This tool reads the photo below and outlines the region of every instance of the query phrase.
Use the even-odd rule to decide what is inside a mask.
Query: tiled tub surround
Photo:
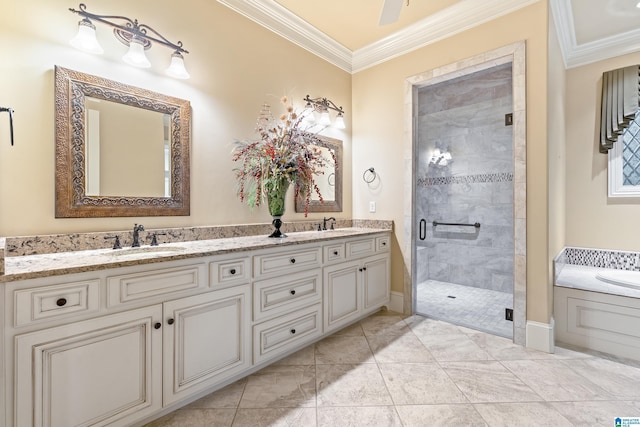
[[[554,290],[554,312],[556,337],[557,341],[640,361],[640,252],[620,251],[567,247],[554,260],[555,285]],[[631,282],[636,281],[639,287],[616,285],[612,279],[618,273],[628,273],[631,278]]]
[[[512,126],[505,126],[505,115],[512,112],[511,64],[507,63],[452,80],[426,87],[418,91],[417,145],[418,153],[416,192],[416,218],[427,220],[426,240],[417,240],[418,247],[417,272],[419,280],[435,280],[505,292],[513,292],[513,266],[514,250],[513,227],[513,169]],[[430,160],[434,149],[450,152],[452,159],[446,166],[431,164]],[[433,226],[432,221],[456,223],[480,223],[482,227]]]

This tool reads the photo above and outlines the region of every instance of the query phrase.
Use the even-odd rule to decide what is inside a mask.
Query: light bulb
[[[346,127],[343,115],[341,114],[343,113],[339,113],[336,118],[334,122],[334,127],[338,129],[345,129]]]
[[[319,122],[322,126],[323,125],[327,126],[331,124],[331,121],[329,113],[327,110],[325,110],[320,114],[320,118]]]
[[[172,54],[170,66],[165,70],[166,74],[172,77],[180,79],[189,79],[190,76],[186,69],[184,65],[184,58],[180,52],[177,51]]]
[[[73,47],[86,52],[96,54],[102,54],[104,51],[97,40],[96,36],[95,27],[90,20],[86,19],[86,18],[78,22],[78,33],[69,43]]]
[[[144,50],[144,44],[137,36],[133,36],[130,41],[129,45],[129,49],[127,53],[122,57],[123,61],[130,65],[141,68],[147,68],[151,66],[151,64],[146,57]]]

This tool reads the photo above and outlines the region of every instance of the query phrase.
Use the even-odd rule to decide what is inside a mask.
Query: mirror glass
[[[319,188],[323,198],[323,202],[320,202],[317,194],[313,193],[310,201],[308,212],[341,212],[342,196],[342,141],[340,140],[323,136],[318,136],[320,140],[318,144],[323,153],[323,157],[328,160],[328,164],[323,173],[315,177],[315,181]],[[305,201],[298,199],[296,205],[296,212],[305,212]],[[335,157],[335,164],[333,160]]]
[[[189,175],[190,105],[187,101],[56,66],[55,74],[56,106],[56,217],[158,216],[163,215],[189,215]]]

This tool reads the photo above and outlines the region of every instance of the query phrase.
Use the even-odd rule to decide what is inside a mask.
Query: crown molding
[[[487,0],[480,2],[473,0],[464,0],[413,24],[391,35],[353,52],[353,73],[358,72],[409,52],[467,30],[537,2],[541,0]]]
[[[535,3],[541,0],[464,0],[382,39],[355,51],[350,50],[297,16],[273,0],[216,0],[220,3],[349,73],[358,72],[409,52],[467,30]],[[565,68],[571,68],[614,57],[640,51],[640,29],[615,36],[580,45],[576,43],[574,24],[570,0],[548,0],[553,24],[556,28]]]
[[[571,0],[550,0],[550,7],[560,46],[563,56],[565,68],[574,68],[607,59],[640,51],[640,30],[635,30],[587,43],[578,44],[575,36],[574,19],[571,7]]]
[[[273,0],[217,0],[222,4],[253,21],[342,69],[350,73],[352,72],[352,52],[348,49],[312,26]]]

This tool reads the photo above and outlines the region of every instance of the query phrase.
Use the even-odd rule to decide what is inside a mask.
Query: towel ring
[[[374,168],[370,167],[371,168],[366,169],[363,174],[363,179],[367,184],[371,183],[376,179],[377,175]]]

